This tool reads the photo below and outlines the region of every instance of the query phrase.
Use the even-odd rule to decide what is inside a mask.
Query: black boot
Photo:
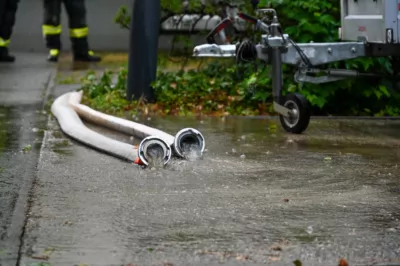
[[[74,61],[87,62],[97,62],[101,61],[101,57],[97,56],[95,56],[93,52],[89,49],[88,41],[87,37],[83,37],[81,38],[71,38],[73,51],[74,51]]]
[[[51,49],[49,52],[49,54],[47,60],[50,62],[58,62],[59,50],[57,49]]]
[[[8,63],[13,62],[15,61],[15,57],[12,55],[10,55],[7,47],[0,47],[0,62],[4,62]]]
[[[99,62],[101,61],[101,57],[94,55],[95,54],[91,51],[89,51],[85,53],[74,53],[74,61],[87,62]]]

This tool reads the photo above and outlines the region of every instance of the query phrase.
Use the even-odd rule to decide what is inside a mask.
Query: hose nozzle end
[[[182,158],[187,158],[191,154],[195,154],[196,157],[201,157],[205,149],[205,140],[202,134],[198,130],[191,128],[184,128],[178,132],[175,136],[174,143],[174,148],[176,155]]]
[[[139,145],[138,150],[138,155],[142,163],[147,166],[155,161],[159,161],[166,165],[170,160],[172,156],[172,151],[170,145],[167,144],[167,142],[160,138],[155,136],[150,136],[143,139]]]

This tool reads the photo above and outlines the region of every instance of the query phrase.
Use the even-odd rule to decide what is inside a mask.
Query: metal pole
[[[127,96],[128,100],[143,98],[148,101],[151,102],[155,100],[155,96],[154,91],[150,84],[156,79],[157,63],[158,43],[160,24],[160,17],[161,9],[160,0],[134,0],[131,18],[130,41],[129,54],[128,77]]]

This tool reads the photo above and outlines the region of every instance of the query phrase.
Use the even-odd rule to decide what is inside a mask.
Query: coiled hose
[[[76,97],[76,93],[72,92],[69,92],[57,98],[51,106],[51,111],[56,118],[63,132],[70,137],[86,145],[114,156],[123,159],[140,164],[148,165],[150,161],[154,160],[156,156],[161,160],[164,165],[168,163],[171,157],[171,147],[163,139],[153,136],[149,136],[143,139],[137,148],[129,144],[112,139],[98,133],[86,127],[78,115],[74,110],[70,104],[70,99]]]
[[[75,111],[84,119],[92,123],[97,124],[122,133],[143,139],[150,136],[156,136],[164,140],[169,145],[173,146],[174,155],[181,158],[187,158],[194,155],[197,157],[201,157],[205,148],[205,140],[202,134],[198,130],[191,128],[185,128],[181,130],[174,136],[160,130],[138,123],[109,115],[96,111],[85,105],[80,104],[83,92],[79,91],[77,92],[72,92],[70,99],[70,104]]]

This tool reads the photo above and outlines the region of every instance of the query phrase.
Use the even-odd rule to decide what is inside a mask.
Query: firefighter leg
[[[12,33],[13,27],[15,23],[15,19],[18,6],[19,0],[0,0],[0,39],[0,62],[11,62],[15,61],[15,57],[9,54],[8,47]]]
[[[42,28],[42,32],[46,43],[46,47],[50,50],[49,51],[48,61],[53,62],[57,62],[58,58],[61,48],[61,34],[62,30],[61,23],[61,0],[43,0],[44,10],[44,18]]]
[[[70,35],[74,56],[74,60],[76,61],[97,62],[101,60],[101,58],[94,55],[92,51],[89,49],[88,40],[88,27],[86,21],[86,15],[85,0],[63,0],[68,14],[70,31]]]

